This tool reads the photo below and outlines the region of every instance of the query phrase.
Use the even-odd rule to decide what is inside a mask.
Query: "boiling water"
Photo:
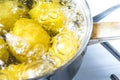
[[[7,63],[2,62],[1,66],[0,75],[0,79],[2,78],[7,80],[16,79],[22,80],[23,79],[39,77],[44,75],[48,73],[49,72],[51,72],[62,66],[66,63],[71,59],[72,59],[80,46],[80,43],[83,37],[85,28],[84,27],[84,20],[83,15],[80,10],[80,9],[77,8],[75,3],[71,1],[66,1],[68,0],[59,2],[59,6],[60,5],[59,9],[65,17],[64,27],[60,28],[61,29],[51,28],[51,27],[57,25],[59,26],[61,24],[57,24],[53,22],[50,23],[50,27],[48,27],[46,29],[46,24],[41,26],[46,30],[50,37],[50,41],[51,43],[49,47],[49,49],[45,50],[43,45],[36,45],[40,47],[39,48],[35,46],[34,48],[30,48],[29,45],[30,47],[29,41],[28,43],[25,37],[25,39],[20,37],[13,34],[12,31],[4,31],[2,35],[4,36],[6,43],[8,46],[10,53],[9,53],[10,55]],[[44,15],[43,13],[42,17],[41,15],[38,17],[39,19],[38,23],[42,23],[40,25],[48,19],[50,18],[51,22],[53,19],[53,21],[59,17],[61,17],[62,16],[58,15],[58,12],[53,11]],[[37,2],[38,1],[38,3],[43,4],[39,1],[37,0],[34,2],[30,2],[26,0],[25,3],[30,10],[31,10],[32,6],[31,8],[32,3],[34,3],[33,6],[35,6]],[[24,18],[24,17],[28,19],[31,18],[30,15],[27,15],[27,17],[25,16],[20,17],[20,18]],[[23,61],[25,60],[22,58],[21,58],[21,55],[27,58],[27,61]],[[54,3],[54,1],[50,2],[43,2],[46,3]],[[24,8],[22,7],[19,5],[20,8]],[[19,59],[23,59],[23,60],[20,61]],[[20,55],[18,56],[16,58],[16,55]],[[16,53],[17,54],[12,54],[12,53]],[[23,0],[22,0],[23,2],[25,1]],[[33,55],[36,54],[38,55]],[[42,11],[44,12],[44,10]],[[4,14],[3,12],[2,14]],[[2,23],[1,25],[3,25]],[[26,37],[28,37],[27,35]],[[32,43],[31,41],[30,43]],[[32,55],[32,59],[31,57]],[[49,24],[49,21],[48,22]],[[14,28],[13,29],[14,31]],[[22,32],[21,33],[22,35]]]

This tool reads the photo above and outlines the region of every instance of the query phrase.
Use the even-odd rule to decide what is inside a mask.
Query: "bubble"
[[[53,70],[53,66],[49,61],[45,60],[46,61],[39,60],[34,62],[33,61],[30,65],[29,63],[28,65],[24,71],[22,75],[23,80],[24,79],[28,78],[32,78],[36,77],[41,76]]]
[[[58,13],[54,11],[50,12],[49,11],[48,16],[53,19],[59,18],[58,17]]]

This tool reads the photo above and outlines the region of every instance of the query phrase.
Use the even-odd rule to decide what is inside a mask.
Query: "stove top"
[[[79,70],[78,71],[78,72],[74,78],[73,80],[111,80],[110,78],[111,74],[115,74],[120,80],[120,63],[113,55],[109,53],[109,51],[104,48],[101,44],[97,44],[89,46],[88,46],[87,50],[83,59],[82,65],[81,65]]]
[[[115,74],[120,80],[120,57],[118,60],[115,54],[113,57],[113,54],[117,53],[119,57],[120,53],[119,54],[120,50],[119,44],[120,46],[120,40],[115,40],[113,41],[106,42],[111,46],[109,49],[109,46],[105,44],[107,43],[100,45],[102,44],[97,44],[91,45],[87,47],[87,50],[83,59],[82,66],[81,64],[79,71],[78,69],[78,73],[75,76],[73,80],[114,80],[110,78],[111,74]],[[98,14],[111,7],[115,5],[120,4],[120,0],[94,0],[90,1],[92,0],[87,0],[87,1],[89,5],[91,10],[92,16],[96,16]],[[120,15],[119,17],[120,12],[120,8],[117,9],[113,12],[101,20],[99,21],[102,22],[111,22],[109,21],[116,22],[120,22]]]

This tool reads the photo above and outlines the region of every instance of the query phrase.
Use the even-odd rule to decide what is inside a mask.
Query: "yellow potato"
[[[20,4],[16,1],[2,1],[4,2],[0,2],[0,34],[2,34],[2,36],[5,32],[10,30],[13,26],[17,19],[19,19],[21,17],[26,17],[26,15],[28,11],[28,10],[25,5],[21,4]]]
[[[44,27],[47,31],[58,32],[62,29],[65,22],[65,18],[64,14],[63,14],[61,9],[59,8],[61,7],[59,3],[55,2],[41,2],[43,1],[39,2],[31,9],[29,13],[32,19],[33,19],[42,25],[42,27]]]
[[[8,60],[9,54],[7,48],[7,46],[5,42],[1,36],[0,38],[0,60],[1,60],[6,63]]]
[[[78,49],[80,42],[77,38],[76,38],[74,33],[69,31],[64,31],[66,32],[62,32],[56,35],[52,40],[53,45],[52,46],[49,50],[49,52],[51,56],[51,57],[55,63],[57,67],[59,67],[64,64],[68,61],[74,56]]]
[[[24,80],[33,78],[44,75],[45,74],[49,72],[47,71],[52,71],[54,68],[53,64],[52,64],[48,61],[43,62],[45,61],[36,61],[31,63],[25,64],[20,64],[14,65],[16,64],[10,64],[9,66],[5,67],[4,68],[0,70],[0,80]]]
[[[28,65],[23,64],[19,64],[15,65],[12,64],[7,67],[4,67],[4,69],[0,70],[0,80],[24,80],[22,78],[22,74],[25,70],[27,66]]]
[[[10,47],[10,49],[12,52],[13,56],[14,56],[21,62],[32,62],[32,61],[41,59],[41,58],[45,51],[46,52],[48,50],[50,41],[50,38],[46,31],[38,24],[32,20],[30,19],[24,18],[22,18],[16,22],[14,27],[12,31],[10,31],[10,34],[6,34],[7,41]]]

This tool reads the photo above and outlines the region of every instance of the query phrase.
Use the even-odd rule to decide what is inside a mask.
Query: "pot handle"
[[[94,22],[93,26],[93,30],[91,38],[89,42],[89,45],[92,44],[104,42],[111,40],[120,39],[120,22]]]

